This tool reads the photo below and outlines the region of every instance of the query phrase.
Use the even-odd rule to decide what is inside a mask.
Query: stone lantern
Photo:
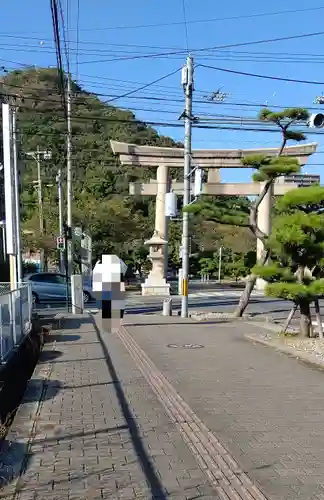
[[[157,232],[155,231],[151,239],[145,241],[145,245],[149,246],[149,258],[152,263],[152,268],[144,284],[142,284],[142,295],[145,296],[153,295],[156,296],[170,296],[170,284],[167,283],[164,277],[164,256],[163,249],[166,244],[167,246],[167,241],[161,238]]]

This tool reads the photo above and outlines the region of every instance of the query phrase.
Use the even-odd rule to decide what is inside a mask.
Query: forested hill
[[[98,252],[102,248],[124,250],[124,246],[150,233],[145,229],[150,225],[147,219],[149,204],[148,200],[133,200],[128,197],[128,182],[136,178],[153,176],[151,171],[134,171],[120,166],[110,149],[110,139],[141,144],[175,146],[174,141],[167,137],[160,137],[154,129],[141,122],[134,121],[135,117],[131,111],[126,111],[105,104],[96,96],[87,92],[72,81],[73,173],[74,181],[73,185],[74,199],[73,213],[75,222],[89,228],[98,244]],[[44,187],[44,208],[46,224],[46,245],[51,246],[58,230],[57,193],[55,178],[60,166],[64,174],[66,167],[66,145],[65,140],[66,128],[59,88],[57,71],[53,69],[30,68],[25,70],[11,72],[3,77],[3,93],[16,96],[16,102],[19,107],[18,123],[22,141],[22,152],[26,153],[38,149],[52,151],[52,160],[42,160],[42,179]],[[25,229],[34,231],[38,241],[38,216],[37,193],[33,182],[37,180],[36,161],[23,155],[25,167],[23,173],[23,198],[25,209]]]
[[[73,213],[74,223],[89,229],[95,242],[94,253],[115,252],[125,255],[130,255],[143,244],[143,239],[151,236],[154,222],[154,206],[151,199],[133,198],[128,195],[128,183],[133,180],[153,177],[155,173],[147,169],[130,169],[121,166],[116,158],[111,154],[110,139],[139,144],[158,145],[167,147],[181,146],[168,137],[161,136],[151,127],[137,120],[133,113],[105,103],[97,96],[88,92],[72,81],[73,173]],[[66,126],[59,88],[57,69],[28,68],[23,70],[7,73],[2,78],[2,94],[13,96],[19,109],[17,116],[21,140],[22,172],[22,189],[24,228],[35,234],[26,236],[26,245],[36,247],[40,245],[38,204],[35,183],[37,179],[37,169],[35,160],[25,154],[38,149],[52,152],[52,158],[41,161],[41,171],[44,190],[44,213],[46,225],[46,235],[41,242],[50,250],[58,232],[58,210],[56,177],[59,167],[64,174],[66,170]],[[180,227],[171,228],[171,238],[175,239],[177,248]]]

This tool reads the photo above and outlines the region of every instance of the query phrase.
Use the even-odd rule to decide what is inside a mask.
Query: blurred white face
[[[117,283],[121,281],[121,265],[120,260],[117,256],[113,255],[102,255],[102,281],[105,283]]]
[[[112,283],[120,283],[121,279],[121,261],[117,256],[113,255],[102,255],[102,262],[95,265],[93,272],[93,291],[98,292],[111,290]]]

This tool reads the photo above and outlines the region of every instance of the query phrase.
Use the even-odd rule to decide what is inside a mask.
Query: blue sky
[[[121,0],[117,2],[79,0],[79,25],[77,25],[77,0],[62,0],[66,24],[69,29],[71,67],[73,75],[86,89],[103,94],[103,99],[123,94],[175,70],[185,62],[187,41],[184,19],[183,0],[166,0],[162,2]],[[324,59],[321,55],[324,35],[313,37],[225,49],[211,52],[205,51],[194,53],[195,65],[195,100],[193,110],[196,116],[225,115],[256,118],[258,109],[254,104],[267,102],[274,105],[312,107],[314,98],[324,91],[323,86],[260,79],[203,68],[199,63],[234,70],[297,79],[324,81]],[[323,20],[324,10],[312,10],[321,7],[319,0],[306,4],[301,0],[274,1],[263,6],[255,0],[223,2],[185,0],[188,40],[189,48],[195,49],[324,31]],[[0,64],[11,70],[25,64],[41,66],[56,65],[49,1],[18,2],[14,0],[2,3],[0,43]],[[117,106],[133,109],[139,119],[169,123],[176,121],[183,109],[183,96],[179,73],[132,96],[114,101]],[[277,146],[280,140],[279,134],[218,130],[193,130],[193,148],[245,148]],[[319,142],[318,152],[311,160],[306,172],[322,174],[323,142],[320,137],[309,135],[307,142]],[[225,105],[209,103],[204,97],[220,87],[230,95]],[[222,180],[246,181],[250,175],[245,169],[222,171]],[[161,127],[158,131],[177,140],[183,140],[183,129]],[[257,14],[302,9],[310,10],[286,14],[245,17]],[[142,55],[180,51],[184,53],[155,58]]]

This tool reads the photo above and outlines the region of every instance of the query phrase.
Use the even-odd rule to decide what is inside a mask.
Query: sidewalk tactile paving
[[[205,473],[221,499],[226,500],[267,500],[262,492],[256,487],[214,435],[204,424],[179,395],[168,381],[152,362],[130,334],[125,327],[121,327],[117,334],[127,349],[136,364],[140,369],[166,410],[170,418],[175,424],[181,435],[201,468]]]

